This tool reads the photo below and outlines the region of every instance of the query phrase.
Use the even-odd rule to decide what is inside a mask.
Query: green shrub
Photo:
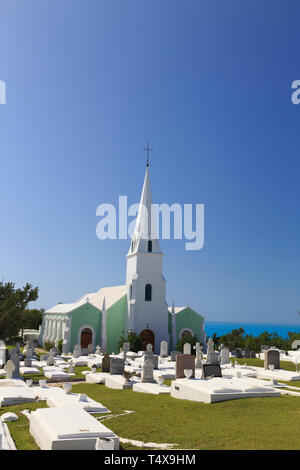
[[[124,338],[126,337],[122,335],[118,343],[119,348],[121,348],[123,347],[123,343],[126,342],[130,343],[130,351],[137,352],[141,350],[143,350],[143,343],[141,337],[134,332],[132,331],[130,331],[127,336],[127,338]]]
[[[44,348],[47,350],[49,350],[55,346],[55,343],[50,341],[46,341],[44,344]]]
[[[179,351],[183,352],[183,348],[185,343],[190,343],[192,347],[191,346],[191,350],[192,354],[195,354],[195,350],[193,348],[196,344],[196,342],[200,342],[199,341],[196,335],[194,336],[187,334],[188,335],[185,335],[180,339],[177,341],[176,347],[176,350]]]

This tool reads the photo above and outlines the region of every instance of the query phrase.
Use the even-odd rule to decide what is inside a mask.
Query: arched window
[[[148,252],[152,252],[152,242],[150,239],[148,242]]]
[[[152,299],[152,288],[151,284],[146,284],[145,289],[145,301],[151,301]]]

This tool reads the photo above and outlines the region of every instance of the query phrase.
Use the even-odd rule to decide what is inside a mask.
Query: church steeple
[[[160,247],[156,231],[155,222],[155,216],[153,208],[149,174],[149,162],[147,158],[146,171],[139,206],[135,227],[128,255],[131,253],[143,252],[154,253],[162,253]]]

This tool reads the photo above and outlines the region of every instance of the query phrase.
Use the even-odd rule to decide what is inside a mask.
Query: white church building
[[[82,348],[87,348],[88,344],[99,345],[109,353],[119,352],[118,344],[121,336],[126,336],[129,331],[133,331],[141,337],[145,349],[148,343],[152,343],[155,353],[159,352],[160,342],[166,340],[169,345],[169,352],[176,349],[176,343],[184,334],[190,334],[197,337],[199,342],[205,345],[204,317],[187,305],[182,307],[168,306],[166,299],[166,281],[163,275],[163,255],[158,238],[155,235],[155,229],[152,215],[152,199],[149,175],[149,166],[147,162],[146,171],[135,228],[127,255],[126,283],[120,286],[104,287],[96,292],[86,294],[74,302],[65,304],[60,303],[44,312],[40,338],[40,343],[51,342],[57,346],[62,341],[63,352],[71,352],[76,344],[80,344]]]

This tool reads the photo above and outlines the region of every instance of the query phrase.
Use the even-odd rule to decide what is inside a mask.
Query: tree
[[[176,346],[176,350],[179,351],[183,352],[183,348],[185,343],[187,343],[191,344],[191,350],[192,354],[195,354],[195,350],[193,348],[199,340],[198,339],[196,335],[194,336],[193,336],[190,334],[185,334],[182,338],[178,340]]]
[[[0,282],[0,327],[1,337],[6,340],[13,336],[17,335],[18,332],[22,325],[22,318],[29,302],[37,300],[38,296],[38,287],[33,288],[31,284],[27,283],[23,288],[16,289],[14,283],[10,282],[6,283]]]
[[[137,352],[143,350],[143,343],[141,337],[134,332],[133,331],[129,331],[126,339],[124,335],[122,335],[118,343],[119,348],[121,348],[123,347],[123,343],[126,342],[130,343],[130,350],[134,352]]]
[[[21,324],[22,331],[24,329],[39,329],[40,324],[41,326],[44,310],[43,308],[40,309],[25,309],[22,315]]]

